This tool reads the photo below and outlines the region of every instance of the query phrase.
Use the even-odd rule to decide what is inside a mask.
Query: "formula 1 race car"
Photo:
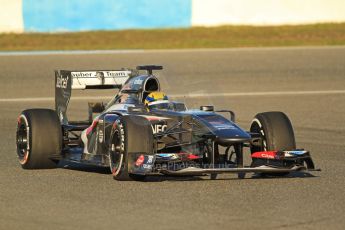
[[[214,110],[213,106],[208,105],[200,106],[200,109],[188,110],[184,103],[171,101],[160,90],[160,84],[157,77],[153,75],[153,70],[161,70],[163,66],[148,65],[130,69],[99,71],[55,71],[55,110],[45,109],[32,109],[24,110],[19,117],[16,138],[17,152],[20,163],[24,169],[41,169],[57,167],[58,161],[73,162],[97,166],[109,167],[115,180],[141,180],[150,175],[187,175],[191,176],[210,175],[214,179],[219,173],[237,173],[239,178],[245,177],[245,173],[253,173],[269,175],[283,175],[302,170],[315,171],[314,164],[308,151],[296,148],[294,132],[288,116],[281,112],[266,112],[257,114],[251,124],[249,131],[245,131],[235,123],[235,113],[229,110]],[[118,94],[106,104],[98,103],[89,103],[89,121],[69,121],[66,113],[73,89],[106,89],[108,88],[119,88]],[[252,162],[250,166],[244,166],[243,148],[250,148]],[[154,100],[155,95],[162,96],[161,100]]]

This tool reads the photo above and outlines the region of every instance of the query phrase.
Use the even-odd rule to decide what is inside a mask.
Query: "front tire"
[[[62,145],[62,131],[59,119],[55,111],[48,109],[30,109],[22,112],[18,119],[17,132],[16,139],[17,153],[21,166],[25,169],[48,169],[56,167],[61,153]]]
[[[145,118],[140,116],[124,116],[114,122],[114,127],[112,133],[112,137],[110,146],[109,151],[109,156],[110,168],[114,179],[121,181],[141,180],[145,180],[145,175],[130,174],[130,167],[134,165],[134,160],[132,156],[133,153],[137,153],[148,154],[152,153],[153,149],[153,135],[151,125],[149,121]]]
[[[251,124],[250,132],[255,133],[259,133],[262,139],[262,144],[259,146],[252,146],[251,151],[252,153],[260,151],[284,151],[295,150],[296,148],[295,138],[293,128],[289,119],[285,113],[279,112],[264,112],[256,115]]]
[[[295,150],[296,148],[295,138],[293,128],[289,119],[285,113],[279,112],[264,112],[256,115],[251,124],[250,132],[255,133],[259,133],[262,140],[261,145],[257,146],[251,146],[251,152],[252,154],[256,152],[265,151],[284,151]],[[284,176],[290,173],[261,173],[262,176]],[[257,167],[258,165],[253,162],[251,167]]]

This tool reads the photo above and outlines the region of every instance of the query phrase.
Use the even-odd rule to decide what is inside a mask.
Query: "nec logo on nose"
[[[158,133],[163,132],[167,129],[167,125],[163,125],[157,124],[156,125],[152,125],[152,129],[153,133],[154,134]]]

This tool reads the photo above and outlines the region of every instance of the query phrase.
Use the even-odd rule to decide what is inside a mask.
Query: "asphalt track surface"
[[[164,51],[76,54],[0,55],[0,128],[0,229],[283,229],[345,229],[345,223],[345,79],[345,47],[283,48],[176,51]],[[296,173],[287,178],[258,178],[247,175],[246,179],[240,180],[234,175],[222,175],[216,180],[211,180],[207,177],[154,177],[145,182],[115,182],[107,169],[97,169],[76,165],[61,164],[59,168],[51,170],[22,170],[17,160],[15,148],[16,119],[22,109],[36,107],[53,108],[54,89],[53,84],[53,69],[114,69],[152,63],[164,65],[165,70],[159,74],[164,92],[185,101],[191,107],[197,108],[200,104],[213,104],[218,108],[228,108],[235,111],[240,125],[247,129],[252,118],[257,112],[281,110],[288,114],[294,126],[298,147],[309,149],[316,163],[323,171],[310,174]],[[113,92],[99,92],[78,92],[74,94],[78,99],[71,104],[71,117],[86,118],[87,96],[110,96]]]

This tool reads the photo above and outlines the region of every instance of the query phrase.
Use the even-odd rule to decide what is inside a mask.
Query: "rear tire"
[[[20,163],[24,169],[47,169],[54,168],[58,165],[58,160],[61,154],[62,144],[62,131],[59,119],[55,111],[48,109],[30,109],[22,112],[18,119],[17,133],[16,140],[18,158]]]
[[[139,153],[148,154],[152,152],[153,148],[153,137],[152,128],[150,122],[146,118],[138,116],[125,116],[122,117],[114,123],[114,128],[112,134],[112,141],[110,145],[109,152],[109,156],[110,168],[114,179],[121,181],[141,180],[145,180],[145,175],[141,175],[133,174],[129,173],[131,165],[134,165],[133,159],[131,156],[132,153]]]

